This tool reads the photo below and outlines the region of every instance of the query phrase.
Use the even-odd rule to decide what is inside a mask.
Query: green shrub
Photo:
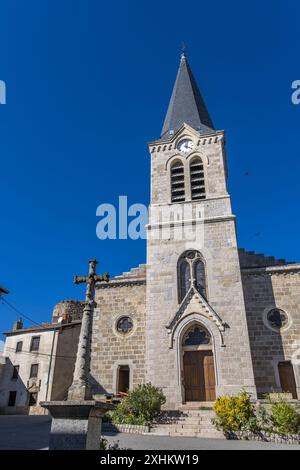
[[[253,405],[251,404],[249,395],[243,390],[238,396],[221,396],[217,398],[214,404],[214,410],[217,417],[213,420],[216,428],[225,432],[243,430],[255,430],[257,427],[257,423]]]
[[[166,399],[161,389],[154,387],[150,383],[146,384],[140,385],[137,388],[129,392],[128,396],[121,402],[111,414],[113,424],[127,424],[144,425],[152,422],[155,417],[160,413],[161,406],[165,403]]]
[[[257,430],[262,431],[269,432],[273,432],[273,426],[270,417],[270,415],[267,410],[265,406],[261,405],[258,405],[255,414],[256,414]]]
[[[300,415],[293,404],[291,404],[282,399],[277,402],[272,404],[271,409],[271,414],[270,419],[274,427],[274,431],[283,434],[296,434],[300,432]]]
[[[288,434],[296,434],[300,433],[300,414],[295,405],[288,403],[284,397],[276,396],[277,397],[268,396],[269,402],[268,406],[260,405],[255,408],[250,402],[249,395],[243,391],[237,396],[222,396],[217,398],[214,404],[214,409],[216,417],[213,421],[217,429],[227,432],[234,431],[251,431],[255,432],[264,431],[273,433]]]

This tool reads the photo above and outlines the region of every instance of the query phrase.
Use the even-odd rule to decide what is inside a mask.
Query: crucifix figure
[[[88,375],[89,377],[91,332],[91,322],[93,310],[95,306],[94,297],[95,282],[109,282],[109,275],[106,273],[102,275],[96,275],[96,269],[97,261],[94,259],[89,261],[89,272],[87,276],[74,276],[74,284],[86,283],[86,291],[85,306],[83,311],[81,327],[76,359],[73,381],[68,392],[68,400],[73,400],[80,401],[92,399]]]

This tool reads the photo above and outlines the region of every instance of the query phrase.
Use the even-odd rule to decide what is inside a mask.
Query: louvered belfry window
[[[172,202],[180,202],[185,201],[185,189],[184,172],[184,168],[183,164],[179,161],[177,161],[172,164],[171,169],[171,198]]]
[[[203,163],[201,158],[196,158],[191,161],[190,166],[190,170],[191,192],[191,199],[196,200],[205,199],[206,197],[205,187],[204,170]]]

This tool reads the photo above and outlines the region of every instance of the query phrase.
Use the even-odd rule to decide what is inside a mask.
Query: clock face
[[[185,153],[189,152],[194,148],[194,144],[192,140],[188,139],[183,139],[178,143],[177,147],[179,151]]]

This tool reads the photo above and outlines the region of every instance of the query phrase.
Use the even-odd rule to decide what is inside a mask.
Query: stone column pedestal
[[[87,401],[59,401],[41,402],[41,406],[49,410],[52,417],[52,422],[50,435],[49,450],[100,450],[100,446],[102,418],[107,411],[114,409],[114,406],[106,403],[91,400]]]

